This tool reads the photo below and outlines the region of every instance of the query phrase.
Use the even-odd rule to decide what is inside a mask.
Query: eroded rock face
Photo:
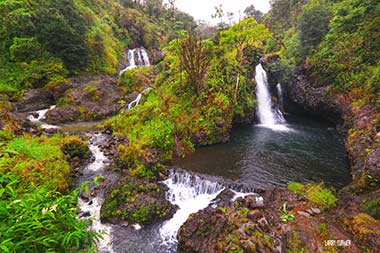
[[[119,112],[123,105],[119,103],[122,99],[124,102],[123,92],[120,91],[113,77],[103,77],[92,81],[82,80],[72,86],[74,87],[68,90],[60,98],[56,107],[48,112],[46,121],[50,124],[58,125],[63,123],[81,120],[96,120],[105,118],[116,114]]]
[[[22,112],[35,111],[43,109],[48,108],[53,104],[55,103],[54,95],[48,90],[46,89],[36,89],[25,92],[23,98],[23,102],[19,103],[18,102],[15,106],[16,111]]]
[[[307,79],[305,75],[299,75],[294,83],[287,85],[285,91],[286,101],[290,101],[295,104],[293,107],[297,107],[297,110],[302,110],[310,114],[319,116],[319,117],[329,121],[336,124],[340,124],[342,120],[341,119],[341,108],[339,104],[339,100],[334,96],[328,94],[331,88],[331,86],[314,87]]]

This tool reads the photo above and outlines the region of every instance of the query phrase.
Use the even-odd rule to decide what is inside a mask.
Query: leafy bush
[[[57,192],[49,190],[45,187],[40,187],[36,188],[32,187],[25,188],[12,174],[3,174],[0,178],[0,221],[2,225],[0,227],[0,249],[4,252],[81,252],[90,250],[99,236],[93,232],[86,229],[90,221],[82,221],[76,218],[76,208],[78,196],[78,191],[75,191],[69,195],[63,195]],[[17,193],[21,190],[25,191],[25,193]]]

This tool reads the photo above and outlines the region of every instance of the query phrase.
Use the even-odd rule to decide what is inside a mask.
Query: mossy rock
[[[145,179],[137,178],[128,175],[121,179],[119,181],[112,189],[106,192],[104,203],[101,210],[101,217],[102,221],[108,221],[106,222],[116,223],[120,221],[126,221],[130,223],[149,224],[168,219],[173,215],[175,209],[165,197],[165,190],[163,186],[159,185],[153,180],[149,181]]]
[[[346,219],[345,220],[344,224],[354,237],[355,242],[362,247],[365,252],[369,251],[373,249],[380,249],[380,222],[367,214],[363,213],[358,214]]]

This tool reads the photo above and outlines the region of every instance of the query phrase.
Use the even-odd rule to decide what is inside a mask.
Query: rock
[[[92,216],[91,215],[89,211],[85,211],[87,212],[81,212],[78,216],[79,219],[84,218]]]
[[[261,212],[259,210],[255,209],[255,210],[250,211],[247,216],[248,219],[252,220],[256,220],[261,217],[263,216]]]
[[[342,119],[338,100],[333,96],[326,95],[329,90],[330,90],[331,86],[324,86],[314,87],[315,85],[307,79],[306,75],[299,75],[296,81],[291,85],[287,85],[284,87],[285,93],[284,91],[285,100],[288,104],[287,106],[287,110],[295,113],[304,112],[317,116],[334,123],[340,123]]]
[[[259,226],[263,231],[267,232],[271,229],[270,228],[269,224],[266,218],[264,217],[263,217],[257,221],[259,225]]]
[[[304,211],[297,211],[298,214],[305,217],[310,217],[310,214]]]
[[[14,109],[19,112],[22,112],[35,111],[43,109],[48,108],[53,104],[56,102],[52,93],[45,89],[34,89],[24,93],[23,100],[23,102],[14,104]]]
[[[318,208],[313,208],[312,206],[311,211],[315,214],[321,214],[321,210]]]

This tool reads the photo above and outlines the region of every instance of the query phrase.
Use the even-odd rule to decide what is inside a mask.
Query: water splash
[[[171,171],[170,174],[169,179],[163,182],[169,189],[167,193],[167,198],[173,205],[177,205],[179,209],[169,221],[165,222],[159,231],[162,239],[162,244],[168,247],[174,247],[177,243],[177,233],[179,229],[185,222],[190,215],[199,211],[207,207],[224,189],[222,185],[216,182],[212,182],[186,172]]]
[[[259,126],[267,127],[273,130],[280,131],[286,131],[290,130],[286,126],[286,121],[282,114],[280,110],[279,110],[273,106],[272,99],[269,89],[268,80],[267,75],[261,64],[256,66],[256,77],[255,77],[257,85],[256,88],[256,96],[258,101],[257,112],[258,117],[259,121]]]
[[[30,112],[28,117],[26,118],[30,121],[35,124],[42,124],[40,125],[42,129],[56,129],[60,128],[58,126],[47,124],[42,121],[46,119],[46,115],[48,111],[53,109],[57,106],[54,105],[50,107],[51,108],[36,111]]]

